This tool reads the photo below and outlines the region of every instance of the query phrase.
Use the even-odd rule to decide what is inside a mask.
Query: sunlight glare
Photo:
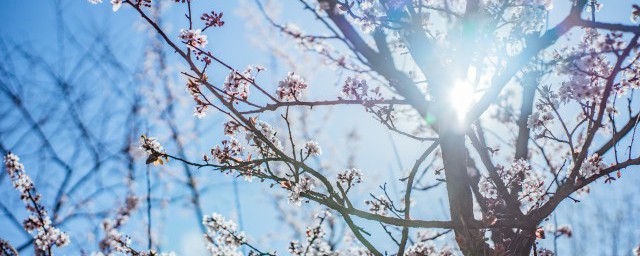
[[[475,98],[475,94],[474,89],[471,83],[467,80],[462,80],[455,83],[454,87],[450,90],[450,103],[452,104],[455,111],[460,122],[464,122],[467,112],[474,102]]]

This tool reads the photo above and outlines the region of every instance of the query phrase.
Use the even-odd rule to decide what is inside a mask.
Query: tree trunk
[[[451,219],[455,226],[454,231],[456,240],[461,250],[464,255],[493,255],[492,250],[484,241],[483,235],[478,229],[469,228],[469,225],[474,222],[473,209],[473,202],[467,170],[467,165],[465,141],[465,134],[459,123],[455,112],[448,108],[448,111],[443,111],[444,114],[440,115],[438,119],[440,127],[440,140],[449,201]]]

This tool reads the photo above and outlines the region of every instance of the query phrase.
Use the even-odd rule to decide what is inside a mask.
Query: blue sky
[[[113,13],[108,3],[93,5],[85,1],[63,0],[57,6],[54,1],[3,1],[0,5],[0,20],[6,25],[0,26],[0,38],[23,45],[44,58],[55,60],[62,58],[72,60],[79,55],[73,45],[66,45],[64,53],[58,52],[56,6],[60,7],[67,29],[76,33],[81,42],[89,44],[95,36],[99,35],[112,41],[117,47],[115,52],[129,69],[134,69],[143,57],[142,49],[148,39],[140,18],[129,7]],[[326,134],[319,139],[326,146],[325,155],[338,153],[345,148],[344,138],[331,135],[344,133],[356,126],[367,128],[360,131],[362,140],[356,152],[359,166],[369,176],[372,190],[378,185],[372,182],[394,174],[388,169],[399,170],[396,158],[390,157],[391,135],[398,149],[402,165],[406,169],[427,145],[412,143],[401,137],[389,134],[381,126],[363,114],[362,107],[342,107],[328,110],[319,110],[312,119],[317,121],[316,126],[324,130]],[[200,10],[213,9],[225,13],[225,26],[208,32],[209,48],[216,55],[234,67],[240,69],[249,64],[260,64],[272,69],[262,78],[263,83],[267,83],[275,78],[284,76],[288,70],[285,63],[272,64],[271,54],[258,47],[249,40],[255,33],[247,29],[246,18],[240,13],[245,12],[243,1],[197,1],[194,8]],[[636,166],[625,171],[623,178],[612,186],[599,183],[581,205],[564,202],[557,216],[559,223],[577,223],[581,221],[593,226],[600,224],[595,217],[604,214],[592,209],[606,201],[604,212],[614,212],[624,206],[624,201],[619,199],[610,201],[611,198],[619,198],[626,194],[640,192],[636,184],[640,178]],[[281,225],[276,219],[269,196],[265,196],[269,185],[249,184],[239,181],[244,227],[250,237],[259,238],[267,234],[280,233]],[[163,224],[161,235],[164,242],[163,248],[186,255],[200,237],[191,212],[182,210],[180,206],[169,207],[170,214],[153,216]],[[235,217],[234,197],[230,177],[212,173],[209,180],[222,184],[206,194],[205,213],[216,211]],[[325,68],[308,72],[312,98],[329,99],[336,96],[339,90],[335,83],[341,78],[333,75],[333,70]],[[295,0],[286,0],[281,3],[284,7],[281,21],[298,21],[307,30],[318,29],[318,25],[302,14],[300,5]],[[221,139],[221,116],[211,115],[200,121],[200,127],[212,127],[214,132],[202,128],[203,136],[209,143],[202,143],[205,149]],[[619,21],[621,10],[628,10],[628,6],[635,1],[602,1],[604,6],[597,19]],[[166,29],[173,38],[184,24],[183,12],[175,6],[166,10]],[[554,24],[564,15],[570,1],[557,1],[550,17],[550,25]],[[223,68],[214,66],[209,77],[221,82],[227,73]],[[439,204],[434,212],[431,206],[423,214],[442,219],[444,210]],[[282,251],[286,237],[272,241],[259,241],[267,247],[274,245]],[[322,114],[331,114],[331,126],[325,127],[321,123]],[[565,239],[561,243],[562,250],[571,250],[571,243]],[[0,237],[13,236],[14,231],[0,230]],[[630,242],[621,239],[620,246],[626,247]],[[191,106],[181,109],[190,112],[185,116],[190,117]],[[640,226],[636,221],[628,223],[632,227]],[[582,241],[592,241],[593,237],[587,237]],[[94,90],[104,90],[109,87],[99,87]],[[640,231],[635,231],[636,237],[640,237]],[[56,68],[71,68],[64,65]],[[631,214],[638,214],[637,208]],[[174,75],[179,80],[177,71]],[[626,22],[628,14],[624,13]],[[30,162],[26,160],[27,169]]]

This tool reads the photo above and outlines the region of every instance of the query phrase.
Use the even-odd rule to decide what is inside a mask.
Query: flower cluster
[[[11,256],[19,256],[19,255],[16,249],[7,242],[6,240],[0,239],[0,252],[5,253],[2,255]]]
[[[212,256],[241,256],[240,246],[246,243],[246,237],[244,232],[239,231],[236,223],[231,220],[227,220],[221,215],[213,212],[211,216],[205,215],[202,221],[207,230],[207,234],[205,234],[207,241],[207,248],[210,252]]]
[[[113,12],[114,12],[118,11],[121,7],[123,3],[123,0],[111,0],[112,8]]]
[[[206,110],[208,109],[208,105],[203,99],[204,96],[201,91],[199,85],[195,80],[189,79],[188,80],[186,88],[187,92],[191,95],[196,103],[197,107],[196,105],[194,112],[194,116],[199,117],[197,118],[202,118],[207,115],[206,114]]]
[[[629,89],[631,89],[635,90],[640,89],[640,63],[636,62],[628,68],[622,71],[623,73],[622,80],[621,78],[619,89],[618,87],[619,94],[622,94]]]
[[[99,243],[99,247],[102,252],[109,254],[112,250],[118,252],[128,252],[130,249],[130,239],[118,231],[119,228],[128,222],[129,218],[134,210],[136,210],[139,204],[139,199],[132,195],[128,195],[125,200],[125,204],[119,208],[114,219],[104,219],[102,223],[102,228],[104,232],[105,236]]]
[[[361,170],[356,168],[352,168],[350,169],[346,169],[342,172],[337,175],[337,178],[338,182],[349,187],[351,187],[358,183],[361,183],[363,180],[363,174]]]
[[[364,204],[369,206],[369,211],[374,214],[385,216],[387,215],[389,209],[391,209],[391,203],[383,194],[372,200],[365,200]]]
[[[380,88],[378,87],[371,89],[368,87],[366,80],[356,78],[348,77],[344,84],[342,88],[342,96],[348,99],[353,99],[366,101],[381,100],[382,98],[380,92]]]
[[[414,244],[408,248],[404,255],[407,256],[421,256],[425,255],[442,256],[452,256],[454,255],[452,251],[448,248],[443,248],[439,250],[432,243],[426,242],[420,242]]]
[[[582,165],[579,171],[580,176],[585,177],[583,178],[591,177],[589,176],[600,174],[601,171],[606,168],[606,165],[602,162],[602,158],[597,154],[593,154],[585,159],[585,161]]]
[[[546,197],[546,193],[544,185],[545,183],[545,175],[541,172],[537,172],[531,171],[530,167],[526,170],[524,179],[521,184],[522,188],[518,195],[518,199],[530,204],[535,204]]]
[[[279,82],[277,90],[277,95],[280,100],[290,101],[293,100],[298,100],[301,94],[307,87],[307,83],[305,83],[304,79],[290,71],[285,78]]]
[[[233,136],[237,134],[239,131],[241,127],[240,124],[235,121],[228,121],[223,124],[224,128],[224,134],[227,135]]]
[[[606,84],[606,77],[611,76],[612,67],[610,59],[605,53],[608,52],[616,52],[622,50],[625,44],[623,37],[621,33],[612,32],[604,35],[597,30],[592,28],[586,28],[582,39],[578,47],[572,50],[571,54],[567,57],[562,57],[564,64],[558,73],[567,75],[568,81],[562,84],[559,93],[563,101],[566,102],[573,100],[583,104],[587,102],[599,102]],[[613,87],[619,95],[627,89],[626,86],[634,83],[629,83],[623,78],[621,83],[616,83]],[[624,73],[633,72],[633,69],[627,69]]]
[[[114,12],[118,11],[121,7],[123,3],[123,0],[111,0],[110,3],[111,3],[113,12]],[[94,4],[99,4],[103,3],[103,0],[88,0],[89,3]],[[145,1],[149,1],[151,0],[147,0]],[[134,3],[136,2],[135,0]]]
[[[262,135],[272,144],[279,149],[283,149],[282,145],[280,141],[276,135],[277,133],[274,127],[263,121],[258,121],[256,125]],[[265,157],[271,156],[274,152],[269,148],[264,148],[267,146],[253,134],[249,132],[246,136],[248,141],[253,140],[256,145],[261,149],[261,154]]]
[[[300,194],[313,190],[315,187],[315,180],[311,177],[307,175],[303,175],[299,177],[299,182],[293,181],[289,181],[284,187],[289,189],[290,191],[288,195],[288,202],[295,205],[300,206],[302,202],[302,195]]]
[[[378,26],[380,17],[384,16],[384,11],[381,10],[374,0],[363,0],[359,6],[361,13],[362,11],[362,16],[356,18],[356,23],[360,25],[361,30],[365,33],[370,33],[374,31]],[[399,5],[396,3],[400,1],[389,1],[388,6],[393,9],[398,9],[393,7],[395,5]]]
[[[110,248],[114,251],[120,254],[115,254],[110,252],[106,253],[100,252],[94,252],[89,255],[93,256],[103,256],[122,255],[151,256],[176,256],[176,252],[159,253],[152,249],[148,251],[138,251],[131,247],[131,238],[116,231],[110,234],[109,234],[111,241]]]
[[[208,44],[207,37],[207,36],[202,34],[202,30],[198,29],[196,30],[192,29],[184,30],[186,29],[181,29],[179,34],[179,38],[186,44],[191,47],[198,48],[203,48]]]
[[[367,84],[366,80],[361,80],[356,78],[348,77],[347,78],[342,88],[342,92],[343,96],[349,99],[362,99],[367,96],[368,90],[369,90],[369,86]]]
[[[68,245],[70,240],[68,235],[52,225],[51,220],[44,206],[40,204],[41,195],[36,192],[35,187],[29,176],[25,172],[24,167],[20,162],[18,156],[12,153],[8,153],[4,158],[5,166],[9,176],[15,189],[19,191],[21,195],[21,199],[25,202],[26,208],[31,214],[23,221],[23,225],[26,231],[30,233],[36,231],[34,238],[37,249],[41,251],[49,251],[53,246],[62,247]]]
[[[329,211],[324,211],[316,215],[316,218],[319,219],[318,224],[313,227],[307,227],[305,234],[306,238],[305,246],[296,240],[290,242],[288,249],[290,254],[295,256],[310,255],[342,255],[340,254],[334,254],[330,245],[324,238],[327,235],[323,227],[323,224],[327,219],[332,217]]]
[[[522,0],[518,1],[513,2],[522,5],[511,10],[513,12],[510,21],[514,23],[514,26],[512,30],[514,34],[530,34],[539,31],[544,28],[546,14],[552,7],[552,0]]]
[[[637,23],[640,19],[640,5],[634,4],[632,6],[633,10],[630,18],[632,22]]]
[[[536,204],[547,197],[544,185],[545,179],[545,175],[541,172],[532,170],[531,166],[523,159],[518,159],[512,163],[510,167],[506,168],[502,166],[495,166],[502,181],[509,190],[514,187],[521,186],[521,190],[518,194],[518,199],[530,205]],[[496,187],[492,180],[489,178],[482,176],[480,179],[479,190],[483,197],[490,199],[497,199],[498,195]],[[525,177],[522,179],[518,178],[520,177]],[[524,203],[523,206],[527,206]]]
[[[224,91],[229,97],[232,102],[238,97],[244,100],[248,99],[250,86],[254,81],[255,77],[257,73],[263,71],[264,68],[257,66],[249,66],[241,73],[238,71],[232,70],[225,80],[224,85]]]
[[[228,140],[222,140],[222,148],[220,145],[216,145],[211,151],[211,155],[214,157],[217,162],[222,164],[226,163],[230,163],[230,160],[243,154],[243,148],[239,141],[233,137]]]
[[[605,57],[598,54],[593,53],[584,57],[576,59],[569,63],[567,67],[563,71],[569,75],[569,80],[563,83],[558,92],[562,101],[567,103],[569,100],[582,101],[592,101],[600,98],[604,87],[604,82],[599,80],[597,76],[608,76],[609,72],[609,64]]]
[[[319,156],[322,154],[322,150],[318,142],[313,141],[309,141],[305,143],[305,144],[304,152],[309,156]]]
[[[217,13],[211,10],[210,14],[206,13],[202,14],[201,18],[205,23],[205,28],[203,29],[206,29],[210,27],[220,27],[224,25],[225,23],[226,22],[222,21],[223,12]]]
[[[534,131],[542,129],[546,131],[547,124],[551,122],[554,118],[553,111],[554,113],[554,109],[558,109],[559,105],[558,96],[555,92],[553,92],[549,86],[542,86],[541,91],[541,99],[535,104],[536,111],[532,113],[529,117],[527,122],[527,126]]]
[[[164,153],[164,149],[158,141],[153,137],[147,137],[146,135],[142,135],[140,139],[140,144],[141,144],[140,148],[144,150],[149,155],[160,153]]]
[[[156,139],[152,137],[148,137],[145,135],[141,135],[140,140],[140,148],[144,150],[148,156],[146,163],[147,164],[153,163],[155,165],[159,164],[162,165],[165,161],[168,162],[168,157],[165,152],[163,147],[161,145]],[[164,161],[161,159],[164,158]]]

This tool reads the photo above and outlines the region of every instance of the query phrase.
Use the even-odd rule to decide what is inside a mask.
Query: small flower
[[[494,184],[492,182],[489,178],[485,176],[481,176],[479,183],[479,191],[481,195],[485,198],[490,199],[496,199],[497,197],[497,191]]]
[[[57,228],[50,226],[45,227],[38,228],[38,232],[35,238],[36,245],[42,250],[46,251],[54,245],[58,247],[62,247],[68,245],[70,242],[69,236],[65,233],[61,231]]]
[[[280,81],[277,90],[277,95],[279,99],[287,101],[292,100],[297,100],[300,95],[308,86],[301,77],[297,75],[290,71],[285,79]]]
[[[95,4],[99,4],[103,2],[103,0],[88,0],[88,2],[95,5]]]
[[[224,123],[224,134],[227,135],[233,136],[237,134],[239,130],[240,126],[236,121],[229,121]]]
[[[233,69],[224,82],[224,90],[231,100],[232,102],[237,97],[244,100],[247,100],[249,93],[249,89],[255,78],[254,77],[260,72],[264,70],[264,68],[257,66],[248,66],[242,73]]]
[[[194,110],[194,116],[195,116],[201,119],[202,118],[206,116],[206,111],[209,107],[207,103],[201,98],[202,93],[199,87],[199,83],[195,80],[189,79],[187,83],[186,89],[193,98],[197,105]]]
[[[114,12],[118,11],[121,7],[123,2],[122,0],[111,0],[112,8],[113,12]]]
[[[288,200],[290,204],[294,204],[300,206],[302,202],[302,197],[301,193],[304,193],[310,191],[315,188],[315,183],[314,179],[309,176],[305,175],[300,177],[298,182],[292,181],[288,183],[293,185],[289,186],[290,192],[288,196]]]
[[[337,180],[344,185],[351,187],[358,183],[361,183],[363,174],[361,170],[356,168],[352,168],[350,169],[345,169],[341,174],[340,172],[337,176]]]
[[[421,256],[425,255],[442,256],[452,256],[453,252],[449,249],[447,248],[443,248],[439,250],[430,242],[418,242],[408,248],[404,255],[405,256]]]
[[[372,200],[365,200],[365,205],[369,205],[369,211],[374,214],[383,215],[381,216],[386,216],[389,209],[391,209],[391,203],[383,194]]]
[[[352,99],[361,99],[367,96],[367,93],[369,89],[366,80],[360,80],[356,78],[348,77],[344,84],[342,89],[342,93],[345,98]]]
[[[232,137],[228,140],[222,140],[222,146],[217,145],[211,150],[211,154],[215,159],[219,163],[224,164],[222,163],[227,163],[231,164],[233,159],[237,160],[236,157],[242,155],[244,150],[240,143],[237,139]]]
[[[240,246],[247,242],[244,232],[238,231],[238,227],[236,223],[231,220],[227,220],[221,215],[217,213],[214,213],[209,216],[207,215],[203,216],[202,224],[206,227],[207,231],[205,235],[207,238],[207,249],[214,255],[242,255],[240,251]]]
[[[323,153],[322,152],[321,148],[318,142],[312,141],[308,141],[305,145],[305,151],[307,155],[314,156],[319,156]]]
[[[155,154],[158,153],[163,153],[164,149],[161,145],[157,140],[156,138],[152,137],[147,137],[146,135],[142,135],[140,139],[140,144],[141,144],[140,148],[144,150],[149,155]]]
[[[200,34],[203,32],[199,29],[195,30],[191,29],[187,30],[183,29],[180,30],[179,38],[183,40],[187,45],[192,47],[203,48],[208,44],[207,37],[206,35]]]
[[[633,10],[630,18],[633,23],[637,23],[640,18],[640,6],[636,4],[632,4]]]
[[[220,27],[224,25],[225,23],[222,19],[223,13],[221,12],[218,14],[211,10],[210,14],[205,13],[201,16],[201,20],[205,21],[205,27]]]
[[[36,192],[34,184],[24,170],[24,166],[19,161],[19,157],[9,152],[4,158],[6,168],[13,185],[21,194],[21,198],[26,204],[26,208],[31,214],[23,221],[23,225],[26,231],[30,233],[37,231],[34,237],[36,246],[43,251],[47,251],[53,246],[61,247],[69,244],[69,236],[57,228],[53,227],[49,216],[43,205],[40,204],[41,195]]]
[[[148,137],[145,135],[141,135],[140,140],[140,148],[144,150],[148,156],[146,163],[147,164],[153,163],[155,165],[159,165],[157,164],[163,165],[165,161],[168,162],[168,157],[165,152],[163,147],[161,145],[156,139],[152,137]],[[164,158],[164,161],[161,159]]]
[[[593,154],[587,158],[581,167],[579,171],[579,172],[581,176],[586,178],[591,176],[594,175],[600,174],[601,171],[606,168],[606,165],[602,162],[602,158],[597,154]]]

